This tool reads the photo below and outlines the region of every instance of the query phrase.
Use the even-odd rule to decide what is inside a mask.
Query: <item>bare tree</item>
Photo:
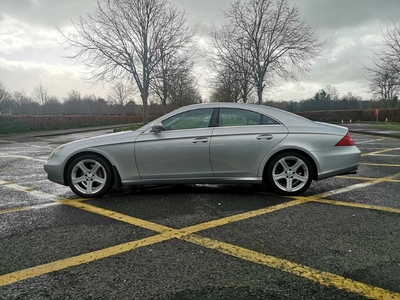
[[[179,55],[175,53],[168,54],[164,54],[162,48],[160,52],[161,59],[156,69],[156,74],[153,81],[152,87],[152,91],[157,95],[161,102],[163,108],[164,114],[166,111],[167,101],[171,99],[171,94],[176,87],[175,85],[178,77],[183,73],[188,72],[193,68],[193,64],[189,62],[190,58],[188,55],[184,54]]]
[[[148,123],[147,110],[150,86],[155,74],[156,67],[162,58],[161,53],[167,54],[181,51],[188,45],[193,33],[186,24],[186,14],[179,11],[166,0],[121,0],[117,1],[106,0],[98,3],[96,12],[79,17],[77,21],[73,23],[76,33],[63,34],[68,46],[76,50],[75,54],[69,57],[77,59],[91,68],[93,72],[92,80],[96,82],[101,81],[114,81],[127,75],[135,81],[140,93],[143,104],[143,122]]]
[[[327,85],[326,85],[324,89],[329,96],[331,100],[338,101],[340,97],[340,95],[337,87],[329,84]]]
[[[384,107],[391,108],[396,107],[398,100],[398,95],[400,92],[400,75],[395,69],[390,66],[386,67],[380,64],[372,68],[366,68],[369,74],[367,78],[369,82],[369,89],[376,99],[378,99],[383,103]]]
[[[252,68],[249,62],[250,53],[242,36],[236,38],[236,27],[229,25],[227,25],[218,30],[215,26],[211,33],[213,46],[214,50],[211,54],[211,62],[213,66],[217,71],[216,80],[216,88],[213,96],[218,98],[222,97],[226,100],[229,98],[235,102],[242,100],[243,104],[247,102],[248,98],[254,87],[252,73]],[[234,88],[232,92],[228,92],[227,88]]]
[[[47,88],[40,84],[33,89],[32,96],[35,101],[41,105],[43,105],[47,103],[50,97],[48,92]]]
[[[378,58],[376,62],[382,69],[385,65],[386,68],[390,67],[394,71],[400,73],[400,24],[398,21],[392,20],[391,25],[387,26],[383,34],[383,48],[380,52],[376,53]]]
[[[111,103],[116,106],[119,111],[121,115],[124,115],[124,105],[131,101],[133,101],[133,96],[134,90],[131,84],[127,83],[128,82],[119,81],[113,85],[107,97],[107,101]]]
[[[11,93],[11,97],[15,107],[18,114],[28,115],[29,114],[36,114],[41,112],[41,108],[39,104],[30,97],[27,95],[26,91],[22,90],[18,91],[15,91]]]
[[[0,83],[0,115],[2,110],[2,109],[8,105],[8,107],[11,99],[10,95],[7,90],[6,86],[1,82]],[[11,115],[11,110],[10,113]]]
[[[288,0],[236,0],[225,14],[228,22],[219,33],[214,31],[214,44],[217,39],[221,40],[216,50],[219,52],[218,56],[222,59],[230,60],[234,59],[238,62],[243,61],[245,66],[251,70],[253,83],[257,90],[258,104],[262,104],[262,95],[265,87],[273,82],[273,77],[276,75],[285,79],[296,81],[310,71],[313,62],[317,57],[322,49],[323,43],[319,42],[311,26],[301,19],[298,7],[290,7]]]
[[[210,97],[211,102],[238,102],[241,97],[241,93],[239,81],[238,74],[228,67],[226,68],[220,68],[217,72],[217,74],[213,84],[213,91]]]
[[[182,68],[179,73],[178,71],[173,78],[170,93],[170,101],[174,107],[179,107],[191,104],[200,103],[202,102],[201,96],[196,87],[197,85],[196,81],[192,73],[190,68]]]
[[[371,58],[373,63],[372,67],[363,66],[368,72],[367,79],[369,83],[369,89],[372,94],[383,103],[384,107],[396,107],[398,100],[398,96],[400,92],[400,24],[394,20],[383,32],[383,45],[381,50],[373,53],[375,57]]]

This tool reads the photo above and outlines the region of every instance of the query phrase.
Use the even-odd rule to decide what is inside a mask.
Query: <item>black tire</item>
[[[69,166],[67,172],[67,181],[69,186],[73,192],[82,197],[87,198],[101,197],[103,195],[108,192],[112,185],[113,179],[113,174],[111,166],[106,160],[99,156],[91,154],[85,154],[74,159]]]
[[[313,169],[310,160],[302,154],[295,152],[283,152],[275,157],[270,161],[268,162],[267,173],[267,179],[268,183],[277,193],[288,196],[295,196],[300,194],[307,190],[311,183],[313,178]]]

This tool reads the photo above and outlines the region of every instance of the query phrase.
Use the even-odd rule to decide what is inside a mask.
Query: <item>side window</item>
[[[207,109],[199,109],[181,113],[173,116],[161,122],[163,126],[166,131],[171,130],[196,129],[194,128],[204,128],[208,127],[211,119],[212,114],[214,109],[212,107]]]
[[[263,115],[262,116],[261,125],[269,125],[280,124],[277,121],[267,116]]]
[[[277,121],[267,116],[254,112],[246,110],[240,109],[220,108],[219,125],[220,127],[233,126],[239,126],[260,125],[264,125],[279,124]]]

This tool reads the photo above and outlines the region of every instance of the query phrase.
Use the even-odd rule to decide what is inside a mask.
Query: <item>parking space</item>
[[[87,200],[78,198],[69,189],[47,181],[42,166],[51,150],[60,144],[76,139],[106,133],[100,131],[61,136],[0,138],[0,299],[400,299],[400,140],[372,136],[352,135],[362,153],[362,161],[357,175],[341,176],[313,183],[306,193],[297,197],[282,197],[268,192],[265,188],[249,185],[201,185],[125,187],[102,198]]]

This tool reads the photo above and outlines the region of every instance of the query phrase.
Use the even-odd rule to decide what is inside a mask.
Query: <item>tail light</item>
[[[351,137],[352,136],[348,133],[334,146],[355,146],[355,143]]]

